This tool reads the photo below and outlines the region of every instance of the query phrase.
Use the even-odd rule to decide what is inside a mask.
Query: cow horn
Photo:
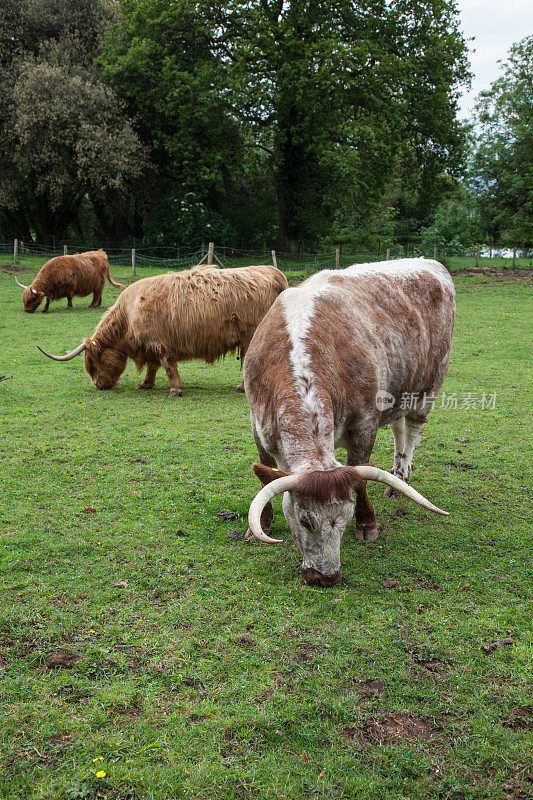
[[[72,359],[78,355],[86,349],[87,345],[84,343],[82,343],[74,350],[62,356],[58,356],[48,353],[38,346],[37,347],[43,354],[53,360],[58,361],[68,361]]]
[[[447,517],[450,514],[434,505],[422,495],[398,477],[388,472],[372,466],[361,465],[356,467],[347,467],[357,480],[371,480],[385,483],[428,510]]]
[[[24,289],[26,289],[29,287],[25,285],[24,285],[18,281],[18,280],[15,274],[15,280],[18,286]]]
[[[292,474],[279,477],[262,488],[251,503],[248,516],[250,530],[257,539],[266,543],[273,544],[282,542],[283,540],[271,538],[262,530],[261,523],[261,515],[264,508],[268,502],[277,495],[293,490],[298,484],[301,476]]]

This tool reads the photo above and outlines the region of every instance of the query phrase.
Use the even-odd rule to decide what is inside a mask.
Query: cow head
[[[251,533],[262,542],[275,543],[281,541],[266,535],[261,526],[261,514],[267,503],[277,495],[283,493],[283,511],[296,545],[302,556],[302,574],[306,583],[330,586],[338,582],[341,576],[340,547],[343,532],[353,517],[354,509],[352,493],[357,484],[366,480],[375,480],[385,483],[429,510],[444,515],[448,513],[438,508],[396,476],[372,466],[344,467],[297,474],[288,474],[256,463],[252,469],[264,486],[250,506],[249,523]]]
[[[126,355],[113,347],[104,345],[97,339],[85,339],[84,342],[86,346],[84,357],[84,363],[85,369],[91,378],[93,385],[100,390],[109,389],[113,388],[117,383],[127,364],[127,359]]]
[[[15,276],[15,281],[20,287],[24,289],[22,296],[24,311],[30,313],[34,313],[41,303],[45,296],[43,292],[38,291],[29,286],[22,285]]]
[[[55,356],[38,347],[43,354],[56,361],[69,361],[84,351],[84,363],[86,371],[90,376],[94,386],[101,390],[113,388],[126,367],[127,357],[124,353],[112,346],[106,345],[94,338],[86,338],[75,350],[63,356]]]

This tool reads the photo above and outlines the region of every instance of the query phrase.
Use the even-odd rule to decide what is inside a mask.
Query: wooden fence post
[[[512,264],[513,268],[515,268],[516,256],[516,252],[517,250],[515,246],[513,249],[513,260]]]
[[[133,248],[131,252],[132,272],[132,276],[135,281],[136,278],[136,273],[135,252],[135,248]]]
[[[277,269],[277,263],[275,250],[272,250],[271,252],[273,264]]]
[[[14,239],[13,262],[15,266],[17,262],[18,250],[18,239]]]
[[[481,246],[477,245],[476,250],[476,267],[479,267],[480,253],[480,247]]]
[[[214,244],[213,242],[209,242],[208,246],[208,250],[207,265],[212,265],[213,263]]]
[[[64,255],[67,255],[68,251],[68,249],[66,244],[65,243],[63,249]]]
[[[340,259],[340,250],[338,246],[336,249],[336,269],[339,269]]]
[[[386,260],[390,260],[390,248],[387,248],[386,255]]]
[[[437,256],[438,250],[437,246],[434,246],[433,253],[433,258],[435,261],[437,260]]]

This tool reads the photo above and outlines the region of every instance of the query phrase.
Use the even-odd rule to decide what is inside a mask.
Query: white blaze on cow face
[[[290,460],[291,471],[307,470],[314,459],[320,461],[322,469],[331,469],[342,465],[335,458],[333,453],[334,437],[331,421],[320,400],[307,346],[307,337],[312,326],[316,300],[328,289],[327,279],[319,273],[297,290],[289,289],[281,296],[280,301],[284,311],[286,328],[289,338],[289,356],[295,389],[300,399],[300,430],[293,431],[289,437],[285,432],[284,440],[285,460]],[[310,583],[321,583],[328,586],[340,578],[340,545],[343,532],[353,517],[354,505],[352,501],[324,503],[286,491],[283,502],[284,514],[297,547],[303,557],[302,570]],[[312,447],[318,443],[321,451],[315,454]],[[323,453],[328,453],[327,462],[323,458]]]
[[[353,518],[354,512],[354,503],[350,501],[323,504],[304,498],[298,497],[295,493],[285,492],[283,499],[283,511],[295,543],[302,556],[302,572],[307,582],[329,585],[338,581],[341,573],[340,548],[342,536],[346,528]]]

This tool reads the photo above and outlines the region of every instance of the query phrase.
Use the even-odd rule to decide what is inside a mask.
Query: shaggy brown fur
[[[72,298],[76,296],[83,297],[92,293],[93,297],[90,307],[97,307],[101,305],[102,293],[106,278],[114,288],[122,288],[123,284],[115,282],[111,277],[109,263],[106,253],[101,250],[55,257],[48,261],[41,269],[30,286],[25,289],[22,296],[25,311],[33,314],[46,296],[46,303],[42,313],[47,313],[51,301],[67,298],[68,302],[67,308],[72,309]]]
[[[177,361],[199,359],[211,363],[230,352],[238,352],[243,357],[257,326],[277,297],[288,285],[284,274],[272,266],[255,266],[233,269],[207,267],[142,279],[126,288],[113,307],[106,312],[92,336],[85,340],[85,367],[97,388],[104,389],[115,385],[130,357],[139,369],[148,364],[147,375],[140,388],[152,388],[157,370],[163,365],[171,384],[171,395],[180,396],[182,383],[177,368]]]
[[[303,473],[297,488],[293,490],[297,494],[323,504],[335,502],[341,502],[349,500],[355,487],[359,480],[356,471],[353,467],[339,467],[329,470],[316,470]],[[256,463],[252,467],[252,471],[264,486],[276,479],[288,475],[289,473],[260,464]]]

